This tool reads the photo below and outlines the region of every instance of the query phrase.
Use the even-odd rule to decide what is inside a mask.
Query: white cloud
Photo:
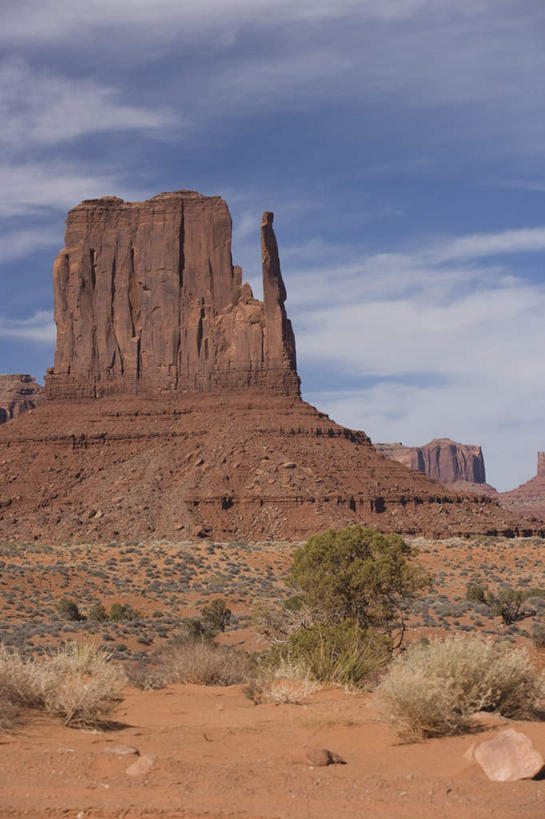
[[[0,337],[16,339],[26,341],[37,342],[48,347],[54,347],[56,338],[56,330],[51,311],[39,310],[27,319],[15,319],[0,316]]]
[[[0,142],[11,149],[17,149],[22,145],[52,145],[61,144],[91,134],[119,131],[158,131],[167,129],[175,123],[175,118],[170,110],[160,108],[155,110],[123,103],[117,89],[84,79],[73,79],[53,74],[47,71],[32,69],[20,60],[3,62],[0,66],[0,114],[3,124],[0,134]]]
[[[49,246],[59,246],[62,238],[55,228],[40,227],[38,228],[27,228],[6,233],[0,236],[0,263],[4,263],[27,255],[39,248]]]
[[[24,163],[0,163],[0,217],[11,217],[48,209],[63,211],[78,204],[82,199],[114,194],[129,199],[140,199],[140,192],[129,189],[119,173],[102,169],[96,169],[83,161],[62,161],[42,159]]]
[[[510,230],[497,233],[478,233],[463,237],[455,240],[435,252],[431,250],[431,257],[435,256],[436,261],[446,261],[473,258],[510,253],[531,252],[545,249],[545,226]]]
[[[304,368],[322,372],[324,388],[305,396],[348,426],[365,429],[374,440],[422,444],[434,437],[448,437],[467,443],[481,443],[485,449],[489,479],[505,490],[534,475],[536,450],[544,447],[543,419],[545,412],[543,345],[543,317],[545,313],[545,283],[523,280],[506,267],[460,267],[445,260],[544,249],[542,228],[468,236],[433,244],[413,256],[403,254],[370,257],[342,272],[343,287],[339,287],[335,268],[300,274],[288,289],[295,302],[294,318],[299,359]],[[334,391],[326,387],[333,374],[352,381],[354,389]],[[434,258],[442,258],[442,267],[425,262]]]

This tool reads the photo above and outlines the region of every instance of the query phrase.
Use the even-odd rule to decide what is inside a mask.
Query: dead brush
[[[0,690],[11,708],[35,708],[60,716],[67,725],[97,726],[106,720],[120,700],[122,690],[126,683],[126,678],[122,670],[110,661],[109,655],[91,643],[81,645],[70,643],[60,649],[56,654],[34,659],[26,659],[17,654],[10,654],[4,649],[0,650]]]
[[[247,697],[257,704],[270,703],[278,705],[283,704],[302,704],[311,695],[323,687],[319,682],[311,678],[304,667],[287,661],[282,661],[276,668],[261,672],[260,676],[248,685],[244,691]]]

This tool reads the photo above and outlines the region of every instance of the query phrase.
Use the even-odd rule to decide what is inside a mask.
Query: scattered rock
[[[314,748],[309,750],[307,753],[307,758],[313,767],[319,767],[328,766],[334,764],[346,764],[346,761],[339,755],[327,749]]]
[[[151,755],[142,755],[126,769],[126,773],[130,776],[141,776],[147,774],[155,766],[156,757]]]
[[[492,739],[482,743],[474,750],[474,757],[491,781],[511,781],[532,778],[542,770],[545,764],[543,757],[534,747],[530,739],[525,735],[512,729],[506,729],[498,734]]]
[[[286,462],[282,464],[281,463],[281,467],[285,469],[294,469],[296,468],[296,464],[293,462]]]

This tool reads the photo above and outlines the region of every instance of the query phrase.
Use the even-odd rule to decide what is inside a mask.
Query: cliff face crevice
[[[53,399],[97,397],[114,393],[160,394],[175,391],[207,391],[225,388],[232,390],[255,386],[284,394],[299,394],[294,335],[284,307],[286,296],[270,212],[263,215],[262,236],[264,302],[254,299],[250,286],[242,283],[241,268],[233,265],[231,255],[231,216],[221,197],[206,197],[192,191],[181,191],[130,204],[114,197],[85,201],[68,213],[65,244],[54,265],[55,319],[57,326],[55,365],[46,378],[47,397]]]

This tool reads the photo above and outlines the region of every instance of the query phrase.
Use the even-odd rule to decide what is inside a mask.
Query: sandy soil
[[[302,705],[254,705],[237,686],[224,689],[174,685],[163,691],[143,692],[130,689],[116,716],[124,726],[105,732],[69,729],[52,719],[37,715],[16,734],[3,736],[0,747],[1,816],[88,817],[279,817],[445,817],[507,817],[542,818],[545,812],[545,782],[491,783],[478,766],[463,757],[468,747],[493,735],[494,727],[477,735],[449,738],[408,745],[399,744],[388,727],[377,722],[371,694],[352,695],[335,688],[316,692]],[[132,778],[125,770],[136,758],[107,752],[120,744],[137,747],[141,754],[156,757],[149,773]],[[308,749],[324,746],[342,755],[348,764],[313,768],[305,757]],[[512,723],[498,719],[498,727],[510,724],[527,734],[541,752],[545,754],[545,723]]]
[[[301,705],[254,705],[240,687],[212,688],[180,685],[157,691],[129,689],[115,716],[120,725],[104,733],[64,727],[57,719],[31,714],[14,733],[0,734],[0,816],[142,817],[412,817],[516,817],[522,819],[545,816],[545,782],[493,783],[463,753],[472,743],[489,737],[493,731],[408,745],[399,744],[390,729],[377,721],[373,694],[348,694],[338,689],[321,690]],[[283,580],[294,546],[287,544],[137,544],[65,547],[5,546],[0,552],[0,640],[15,649],[32,651],[73,638],[99,637],[121,662],[156,653],[178,631],[182,618],[220,594],[242,619],[220,639],[247,649],[254,649],[256,636],[246,619],[253,600],[280,600],[287,592]],[[463,608],[466,584],[478,576],[495,588],[504,581],[517,586],[545,586],[544,541],[483,539],[473,541],[419,541],[420,559],[436,577],[425,606],[414,613],[407,638],[441,635],[459,630],[511,636],[526,641],[534,620],[543,618],[543,610],[507,629],[499,618]],[[63,594],[76,598],[84,611],[96,600],[129,602],[142,610],[142,621],[95,626],[59,622],[55,607]],[[149,773],[133,778],[125,771],[135,758],[106,752],[117,745],[130,745],[157,759]],[[346,758],[347,765],[313,769],[305,758],[308,749],[325,746]],[[545,723],[513,723],[526,733],[545,756]],[[543,664],[544,650],[533,650],[537,663]]]

